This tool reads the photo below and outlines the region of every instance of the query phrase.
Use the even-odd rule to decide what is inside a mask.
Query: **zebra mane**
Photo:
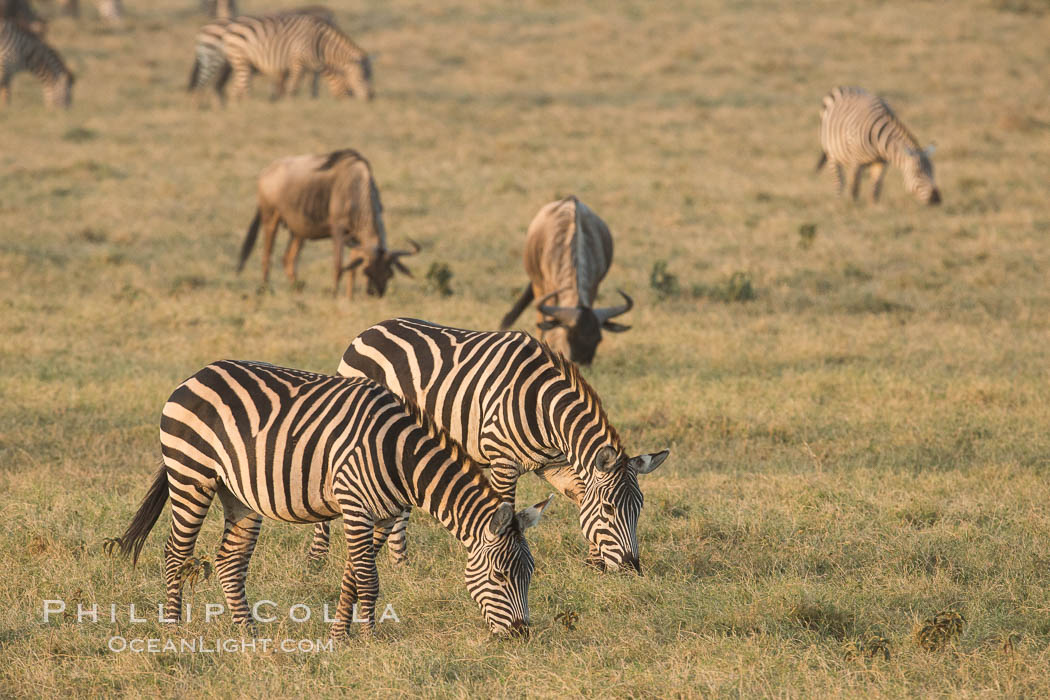
[[[323,171],[331,169],[335,165],[345,159],[351,158],[355,160],[362,161],[368,166],[368,162],[356,149],[342,149],[330,153],[324,163],[317,167],[316,171]]]
[[[603,424],[605,425],[612,443],[619,450],[623,450],[622,441],[617,431],[608,418],[599,395],[590,385],[582,375],[577,365],[542,341],[536,339],[528,333],[524,333],[537,342],[544,354],[569,383],[571,388],[586,396],[592,401]]]
[[[438,441],[440,447],[449,451],[453,459],[464,466],[471,476],[478,476],[486,486],[489,486],[488,480],[479,464],[472,459],[460,443],[438,424],[413,400],[390,392],[402,404],[406,411],[425,432],[430,437]]]

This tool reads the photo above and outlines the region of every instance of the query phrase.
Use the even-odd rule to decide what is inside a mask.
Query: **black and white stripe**
[[[413,319],[394,319],[372,326],[352,341],[339,366],[340,375],[369,377],[418,405],[467,449],[471,457],[490,469],[493,486],[505,500],[513,503],[517,478],[526,471],[538,473],[579,506],[581,528],[590,543],[590,562],[611,569],[630,568],[640,571],[636,524],[644,501],[636,476],[659,467],[669,452],[628,457],[596,394],[572,363],[524,332],[489,332],[455,329]],[[393,560],[404,558],[404,522],[395,525],[390,541]],[[324,525],[316,527],[310,556],[321,557],[328,548]]]
[[[50,106],[68,108],[71,104],[74,78],[57,52],[36,35],[17,26],[14,22],[0,21],[0,103],[6,105],[10,103],[10,83],[14,75],[21,71],[28,71],[43,83],[45,103]]]
[[[295,92],[304,72],[321,72],[329,79],[333,92],[351,94],[364,99],[372,99],[371,65],[367,54],[336,28],[312,15],[279,14],[263,17],[241,17],[229,23],[223,36],[223,49],[232,69],[234,82],[233,95],[238,98],[248,90],[252,69],[274,78],[279,97],[287,91]]]
[[[924,204],[936,205],[942,201],[934,180],[933,166],[930,160],[934,147],[921,148],[918,141],[897,117],[884,100],[860,88],[852,87],[836,87],[823,98],[820,132],[822,152],[817,171],[828,161],[832,164],[840,195],[843,190],[847,175],[852,176],[851,194],[856,200],[865,170],[870,167],[874,181],[872,196],[873,202],[878,200],[887,163],[894,165],[903,172],[905,188]]]
[[[416,408],[370,380],[328,376],[261,363],[225,360],[208,365],[178,386],[163,408],[160,429],[163,463],[145,500],[118,545],[136,559],[169,494],[172,502],[172,529],[165,548],[166,620],[181,619],[181,570],[191,555],[210,503],[217,493],[225,510],[225,528],[215,566],[235,622],[251,622],[244,586],[247,567],[258,536],[262,516],[294,523],[310,523],[343,516],[348,554],[332,637],[345,636],[355,601],[367,635],[373,628],[378,585],[373,546],[374,530],[384,528],[409,505],[429,511],[468,548],[467,585],[493,633],[528,632],[527,592],[534,564],[522,531],[537,522],[546,502],[516,514],[499,497],[460,446]]]

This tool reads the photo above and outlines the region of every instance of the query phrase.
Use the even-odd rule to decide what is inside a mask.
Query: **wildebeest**
[[[541,338],[554,349],[578,363],[589,365],[601,340],[601,331],[622,332],[630,328],[610,320],[632,309],[633,302],[629,296],[618,290],[626,303],[616,307],[594,308],[599,284],[606,274],[612,261],[613,251],[612,237],[606,224],[589,208],[572,195],[562,200],[552,202],[543,207],[528,226],[524,257],[525,267],[530,281],[513,307],[501,321],[501,329],[506,330],[532,301],[538,298],[538,326],[542,332]]]
[[[249,228],[241,250],[238,272],[242,270],[253,248],[261,224],[265,234],[262,263],[264,284],[268,284],[270,260],[278,226],[283,223],[292,235],[283,259],[285,271],[291,282],[296,283],[296,265],[303,242],[307,240],[331,238],[333,242],[334,295],[343,271],[348,271],[347,296],[352,299],[355,270],[361,266],[367,279],[367,294],[382,296],[395,269],[411,277],[410,271],[399,259],[419,251],[418,244],[413,243],[415,250],[388,250],[380,196],[367,160],[352,148],[326,154],[290,156],[276,160],[262,171],[258,180],[258,208]],[[343,267],[343,245],[351,247],[350,262]]]

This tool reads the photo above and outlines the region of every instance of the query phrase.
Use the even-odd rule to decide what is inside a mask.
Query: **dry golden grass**
[[[131,3],[125,28],[112,31],[92,19],[54,21],[49,36],[79,76],[70,113],[46,113],[37,83],[22,74],[0,119],[0,617],[0,681],[5,695],[301,696],[307,694],[517,695],[1050,696],[1050,440],[1047,402],[1050,131],[1046,2],[568,3],[332,2],[343,24],[376,58],[377,99],[371,104],[304,97],[271,104],[261,79],[249,101],[226,109],[193,109],[183,92],[199,17],[192,0]],[[106,649],[110,636],[239,636],[227,620],[170,630],[126,623],[126,606],[161,600],[165,512],[137,567],[103,556],[100,545],[126,526],[158,459],[157,422],[162,403],[176,384],[208,361],[233,356],[332,372],[348,340],[372,322],[403,314],[466,327],[493,327],[525,281],[520,259],[526,224],[543,203],[573,191],[595,209],[613,230],[617,254],[602,297],[621,287],[637,299],[629,333],[606,338],[588,375],[631,449],[673,448],[668,464],[646,478],[640,533],[645,578],[600,576],[586,569],[574,511],[558,500],[529,538],[538,562],[530,599],[535,633],[529,643],[492,642],[462,584],[463,550],[432,521],[414,518],[411,563],[402,571],[381,563],[381,601],[393,603],[403,622],[381,626],[377,640],[318,654],[113,654]],[[258,294],[258,250],[239,279],[232,268],[254,206],[254,176],[276,156],[356,147],[370,159],[383,194],[391,242],[419,239],[425,248],[384,299],[332,300],[326,242],[305,246],[300,293],[275,276],[272,293]],[[837,200],[828,176],[815,176],[819,99],[837,83],[858,84],[883,94],[924,142],[932,141],[944,206],[927,210],[910,199],[891,171],[879,206]],[[267,522],[248,579],[249,598],[318,605],[337,596],[342,545],[321,571],[305,568],[306,529]],[[120,604],[119,624],[42,623],[43,599]],[[927,652],[911,642],[914,624],[948,608],[967,621],[948,646]],[[263,626],[269,637],[323,638],[327,628],[319,620]],[[211,557],[222,520],[216,508],[200,541],[199,556]],[[214,577],[187,594],[195,606],[223,599]],[[521,501],[547,494],[544,483],[524,478]]]

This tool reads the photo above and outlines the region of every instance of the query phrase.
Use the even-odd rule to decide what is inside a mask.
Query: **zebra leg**
[[[226,598],[227,604],[232,614],[234,623],[250,625],[254,624],[246,598],[245,589],[245,580],[249,562],[257,542],[260,529],[262,516],[254,512],[235,498],[224,486],[219,491],[225,514],[225,527],[218,553],[215,557],[215,568]]]
[[[854,171],[851,189],[851,198],[856,201],[858,198],[860,186],[864,173],[868,166],[867,164],[857,165]]]
[[[537,475],[545,479],[555,488],[563,493],[576,504],[578,509],[582,509],[582,502],[587,486],[570,465],[563,465],[544,468],[538,471]],[[588,555],[586,560],[587,564],[600,570],[605,570],[604,560],[597,545],[592,542],[588,542]]]
[[[308,561],[312,563],[323,563],[327,557],[330,547],[330,521],[324,521],[315,524],[311,545],[307,557]]]
[[[287,92],[294,96],[298,94],[300,84],[303,72],[303,68],[300,64],[296,63],[292,67],[288,73],[287,82]]]
[[[172,522],[170,534],[164,549],[165,563],[166,600],[164,618],[166,622],[179,622],[181,618],[182,588],[182,566],[192,556],[197,538],[215,493],[214,489],[203,485],[189,486],[173,481],[169,478],[169,490],[172,512]]]
[[[232,94],[233,98],[239,100],[245,95],[249,87],[251,78],[251,66],[244,59],[229,57],[234,82],[232,90]]]
[[[373,549],[377,552],[386,543],[388,547],[388,555],[392,564],[396,566],[403,565],[407,558],[406,554],[407,544],[407,527],[410,515],[410,508],[406,508],[394,518],[377,524],[373,541]]]
[[[834,163],[833,173],[834,173],[837,189],[837,195],[842,196],[845,184],[845,173],[842,165],[838,163]]]
[[[877,203],[881,193],[881,189],[886,171],[886,164],[883,162],[877,162],[871,166],[872,170],[872,174],[874,181],[872,192],[872,202],[873,204]]]
[[[281,221],[279,213],[275,210],[263,212],[263,230],[264,234],[262,256],[262,269],[263,287],[269,287],[269,275],[272,253],[275,241],[276,233]]]
[[[330,631],[330,635],[334,640],[347,637],[349,624],[356,619],[364,619],[366,626],[364,634],[369,635],[374,626],[374,607],[378,592],[378,575],[375,569],[374,552],[373,548],[374,524],[368,514],[349,504],[342,504],[344,534],[347,545],[347,555],[340,595],[336,611],[336,619]],[[359,601],[364,605],[363,599],[366,589],[370,595],[371,605],[370,611],[371,617],[355,614],[359,612],[356,608]]]
[[[319,85],[320,77],[321,73],[318,71],[314,71],[313,74],[311,86],[311,98],[316,99],[319,94]]]
[[[9,76],[4,76],[2,80],[0,80],[0,104],[6,107],[10,105],[10,90],[9,86],[10,80]]]

